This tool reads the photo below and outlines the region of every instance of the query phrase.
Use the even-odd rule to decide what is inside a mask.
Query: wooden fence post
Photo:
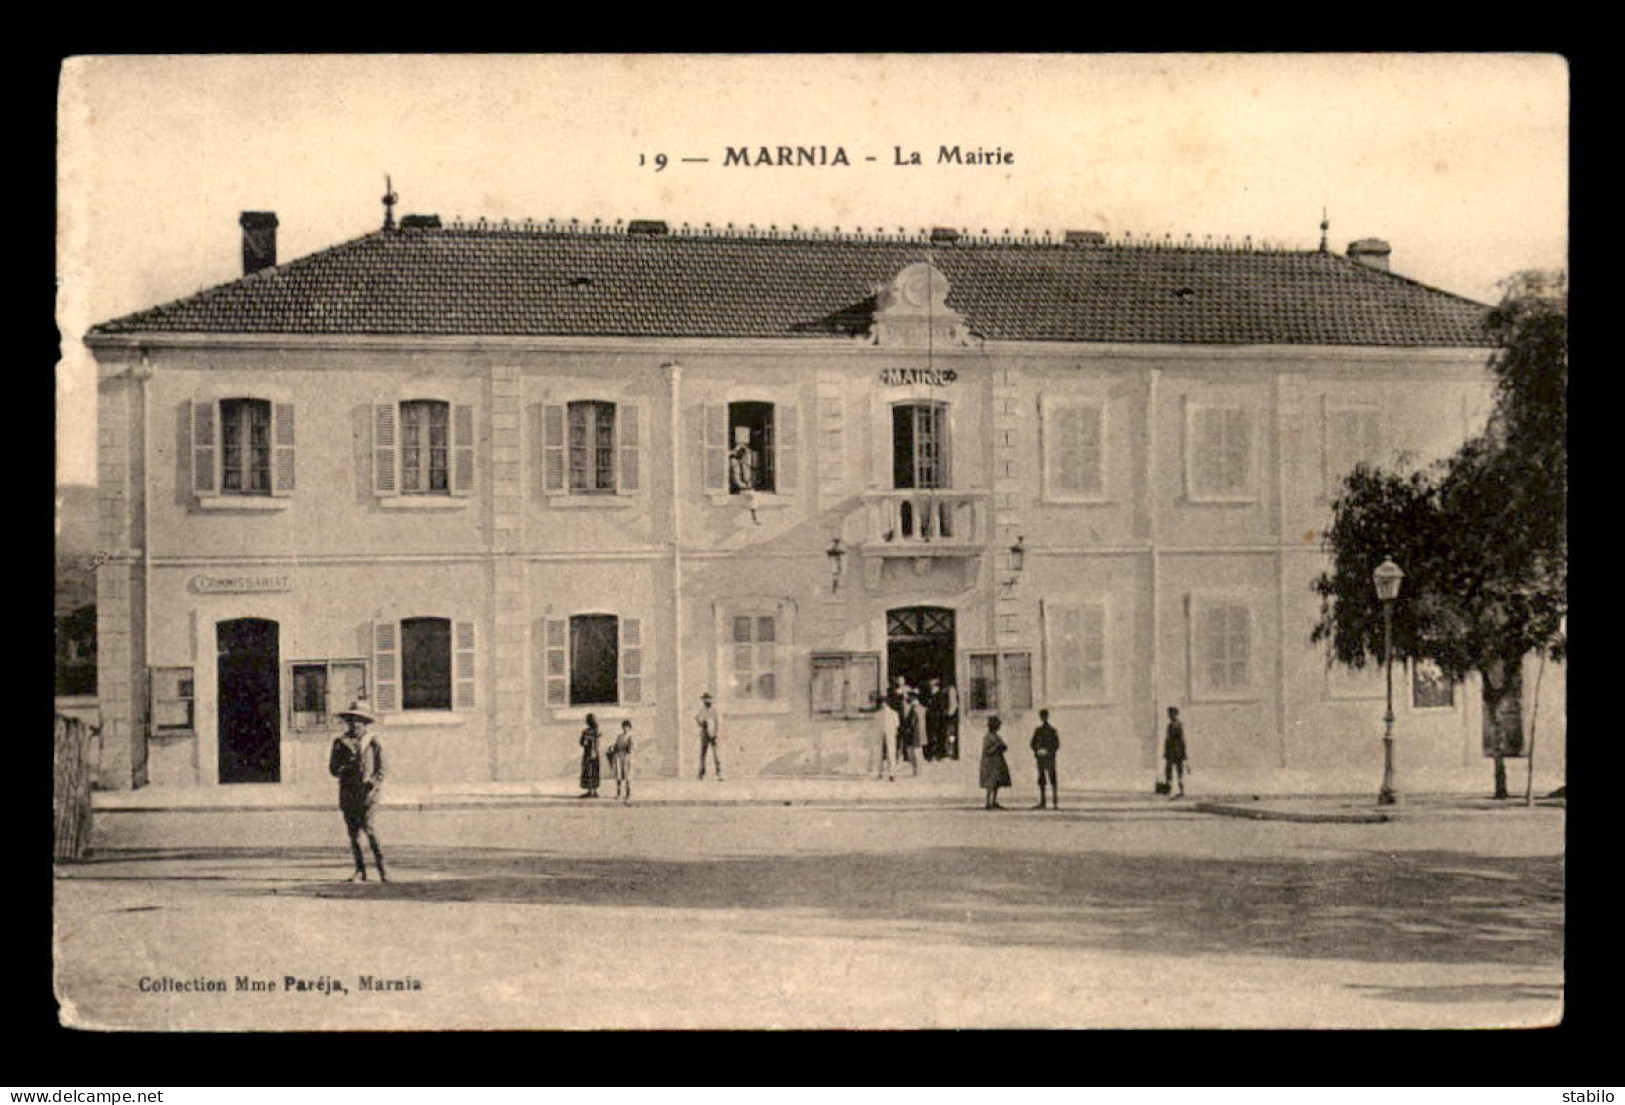
[[[87,750],[88,729],[82,720],[57,713],[54,728],[54,750],[55,772],[53,803],[55,836],[54,859],[59,862],[82,860],[88,852],[92,826],[90,765]]]

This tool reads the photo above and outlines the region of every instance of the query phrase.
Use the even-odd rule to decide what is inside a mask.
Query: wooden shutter
[[[292,403],[275,403],[272,408],[273,473],[272,492],[273,496],[287,496],[295,490],[295,430],[294,407]]]
[[[847,709],[874,712],[878,710],[882,690],[880,658],[877,654],[858,654],[850,657],[847,668],[846,677],[849,690]]]
[[[1042,404],[1045,490],[1047,497],[1065,499],[1100,493],[1103,489],[1103,408],[1095,403],[1044,396]]]
[[[794,493],[798,486],[799,459],[798,438],[798,408],[793,404],[776,404],[774,410],[774,469],[775,491],[779,493]]]
[[[619,629],[620,682],[619,699],[622,704],[639,704],[643,703],[644,657],[640,618],[621,618]]]
[[[551,707],[562,707],[568,705],[568,622],[564,619],[544,619],[544,675],[546,690],[546,704]]]
[[[453,709],[460,710],[472,709],[476,705],[475,688],[475,624],[471,621],[458,621],[454,623],[453,651],[453,690],[452,703]]]
[[[217,486],[218,452],[217,425],[217,403],[211,399],[199,399],[191,404],[193,467],[193,490],[200,495],[215,493]]]
[[[704,420],[703,441],[704,452],[703,485],[707,492],[726,492],[728,488],[727,465],[728,439],[728,407],[724,404],[706,404],[704,408]]]
[[[395,495],[399,493],[396,471],[398,457],[397,408],[394,403],[380,403],[373,406],[373,425],[374,495]]]
[[[616,417],[617,435],[617,492],[625,494],[639,491],[641,485],[641,409],[637,404],[623,403],[617,405]]]
[[[399,640],[399,627],[396,621],[380,621],[372,624],[374,705],[380,712],[400,710]]]
[[[560,495],[566,493],[567,461],[567,428],[566,407],[561,404],[546,404],[543,409],[543,487],[545,495]]]
[[[1046,692],[1051,699],[1058,701],[1073,701],[1077,698],[1081,676],[1081,609],[1077,604],[1043,600],[1042,613],[1045,632]]]
[[[475,479],[475,454],[476,440],[474,410],[473,405],[459,404],[454,406],[451,430],[451,439],[453,470],[451,481],[452,495],[467,496],[473,491]]]

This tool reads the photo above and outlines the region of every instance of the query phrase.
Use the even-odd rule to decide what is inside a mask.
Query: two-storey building
[[[691,773],[698,750],[692,716],[702,690],[716,695],[731,774],[865,773],[874,770],[876,697],[894,674],[956,684],[969,741],[995,712],[1019,735],[1047,704],[1075,769],[1100,785],[1143,785],[1156,763],[1165,706],[1181,706],[1197,763],[1217,776],[1322,785],[1370,776],[1379,757],[1382,680],[1332,671],[1310,639],[1323,530],[1340,475],[1357,461],[1444,455],[1482,422],[1489,405],[1483,306],[1396,276],[1379,241],[1336,252],[1138,244],[1077,232],[1063,238],[670,230],[664,225],[453,224],[418,216],[289,264],[274,264],[275,216],[246,213],[242,279],[94,328],[87,340],[99,360],[103,563],[98,598],[104,753],[125,785],[308,782],[323,778],[336,709],[364,694],[380,713],[397,779],[422,782],[551,779],[573,771],[583,716],[634,719],[645,772]],[[1416,671],[1401,673],[1402,764],[1413,777],[1481,769],[1477,694]]]

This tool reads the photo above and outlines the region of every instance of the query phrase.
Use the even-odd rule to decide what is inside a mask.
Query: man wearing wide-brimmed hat
[[[712,695],[707,691],[701,695],[702,708],[695,716],[700,738],[699,778],[704,779],[706,772],[706,755],[709,750],[716,769],[716,779],[722,781],[722,767],[720,761],[718,742],[719,738],[717,713],[713,705]]]
[[[367,881],[367,876],[360,837],[365,832],[373,854],[380,882],[388,881],[383,857],[373,822],[374,810],[379,800],[385,769],[381,745],[368,729],[377,720],[363,701],[358,699],[336,715],[346,723],[346,732],[334,740],[330,757],[330,773],[339,780],[339,805],[345,821],[356,868],[350,882]]]

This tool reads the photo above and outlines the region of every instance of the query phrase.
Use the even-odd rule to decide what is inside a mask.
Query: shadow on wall
[[[340,884],[348,863],[334,848],[166,850],[102,854],[74,869],[74,877],[139,878],[122,867],[149,860],[200,861],[211,878],[246,860],[274,860],[277,870],[309,860],[313,878],[276,891],[321,898],[730,911],[735,932],[782,932],[782,913],[794,912],[802,932],[854,923],[906,925],[914,938],[976,946],[1020,945],[1166,955],[1260,955],[1285,958],[1551,967],[1563,963],[1563,864],[1559,857],[1492,858],[1457,852],[1364,853],[1311,862],[1193,858],[1172,854],[1126,856],[986,848],[706,859],[594,858],[482,848],[404,847],[389,849],[399,881],[384,886]],[[237,868],[220,892],[260,894],[253,870]]]

